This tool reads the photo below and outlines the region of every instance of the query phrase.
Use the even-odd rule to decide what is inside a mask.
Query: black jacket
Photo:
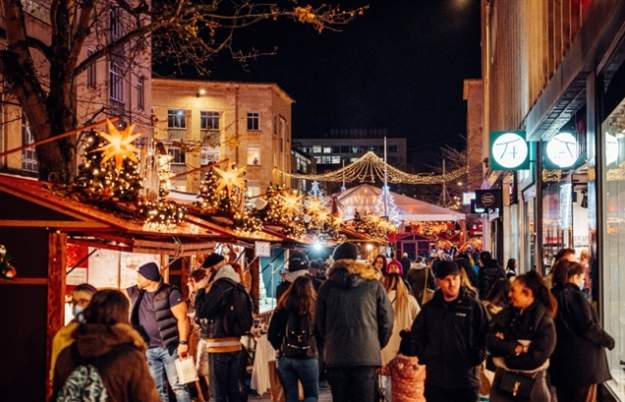
[[[556,333],[554,321],[541,303],[536,302],[524,311],[518,309],[511,306],[507,307],[494,317],[487,338],[487,349],[493,357],[502,357],[507,367],[512,370],[518,370],[529,371],[538,369],[549,359],[555,349],[556,339]],[[514,351],[520,340],[527,340],[531,342],[527,353],[523,353],[517,356]],[[498,335],[502,333],[503,339]]]
[[[178,326],[178,322],[171,310],[169,299],[173,286],[162,283],[153,298],[153,305],[156,323],[157,323],[163,347],[168,349],[170,352],[178,346],[179,339]],[[147,342],[149,342],[148,336],[145,333],[139,320],[139,308],[145,296],[145,291],[140,289],[136,286],[132,286],[126,290],[131,302],[131,323],[136,330],[142,335]]]
[[[605,382],[611,379],[605,348],[612,349],[615,343],[613,338],[603,330],[599,324],[596,312],[578,287],[572,284],[568,284],[553,293],[558,302],[558,311],[555,322],[558,336],[556,347],[551,359],[550,373],[552,383],[557,386],[567,386],[597,384]]]
[[[308,345],[310,348],[305,358],[316,358],[318,355],[318,348],[315,333],[314,323],[309,322],[307,316],[301,316],[295,311],[283,308],[277,308],[274,312],[271,318],[268,330],[268,339],[274,349],[278,350],[282,356],[283,351],[282,350],[283,342],[285,338],[288,324],[290,319],[295,328],[290,328],[296,330],[303,327],[308,327],[311,335],[308,339]],[[284,356],[288,358],[293,356]]]
[[[485,300],[496,282],[502,278],[506,279],[505,271],[494,261],[487,266],[481,267],[479,273],[479,285],[478,287],[480,299]]]
[[[427,280],[427,289],[435,290],[436,287],[434,279],[434,275],[429,267],[425,267],[421,268],[412,268],[408,271],[406,279],[410,285],[412,295],[416,298],[420,305],[423,300],[423,295],[425,291],[426,285],[426,278]]]
[[[454,301],[449,303],[444,300],[442,293],[438,290],[431,301],[423,305],[422,310],[415,320],[410,332],[403,331],[400,352],[405,355],[412,356],[418,356],[420,363],[426,365],[427,369],[426,382],[431,385],[447,389],[475,388],[479,386],[479,372],[477,368],[485,358],[485,346],[484,341],[488,326],[488,316],[482,304],[461,287],[460,296]]]
[[[224,326],[224,318],[227,306],[228,296],[233,290],[235,283],[241,282],[237,273],[229,266],[224,266],[219,270],[215,276],[214,281],[211,285],[208,292],[204,289],[200,289],[197,294],[195,299],[196,319],[200,322],[203,327],[202,334],[208,338],[226,338],[234,335],[226,333]]]
[[[391,304],[382,285],[377,278],[377,273],[370,265],[351,260],[337,260],[330,272],[329,278],[320,288],[317,301],[316,322],[319,343],[323,345],[326,367],[341,367],[360,366],[379,367],[381,363],[381,350],[388,342],[391,336],[394,317]]]

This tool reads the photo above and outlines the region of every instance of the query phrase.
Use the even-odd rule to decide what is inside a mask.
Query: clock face
[[[561,168],[567,168],[573,166],[579,157],[579,145],[576,138],[571,133],[561,132],[556,135],[547,143],[546,150],[547,156],[552,163]]]
[[[525,163],[527,159],[529,150],[525,138],[517,133],[512,132],[508,132],[502,134],[495,139],[492,144],[491,153],[496,163],[506,169],[513,169],[518,167]]]

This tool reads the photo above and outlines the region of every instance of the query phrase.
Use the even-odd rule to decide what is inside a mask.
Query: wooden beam
[[[96,222],[82,221],[74,221],[52,220],[0,220],[0,227],[47,227],[67,229],[106,229],[110,226]]]
[[[67,235],[59,232],[54,232],[49,234],[48,251],[48,291],[47,320],[46,366],[46,374],[50,371],[50,356],[53,336],[63,327],[64,320],[65,280],[65,273],[67,265]],[[50,387],[49,381],[46,386]],[[47,393],[49,396],[49,387]]]
[[[16,277],[16,278],[9,280],[4,279],[0,279],[0,285],[7,285],[12,286],[10,285],[25,286],[48,286],[48,278],[30,277]]]

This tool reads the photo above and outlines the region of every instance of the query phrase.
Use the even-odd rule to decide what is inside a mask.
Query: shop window
[[[172,165],[183,165],[186,163],[185,152],[180,148],[182,147],[173,146],[169,146],[168,151],[169,155],[172,157],[171,162]]]
[[[260,147],[254,146],[250,146],[249,148],[248,146],[247,157],[247,163],[248,165],[257,166],[261,164],[261,156]]]
[[[247,115],[247,130],[250,131],[259,131],[260,129],[260,113],[256,112],[248,112]]]

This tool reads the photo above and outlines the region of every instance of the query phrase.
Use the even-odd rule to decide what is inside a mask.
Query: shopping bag
[[[193,382],[198,381],[198,377],[196,368],[194,362],[192,358],[188,357],[189,358],[176,359],[175,364],[178,376],[178,380],[180,384],[187,384]]]

